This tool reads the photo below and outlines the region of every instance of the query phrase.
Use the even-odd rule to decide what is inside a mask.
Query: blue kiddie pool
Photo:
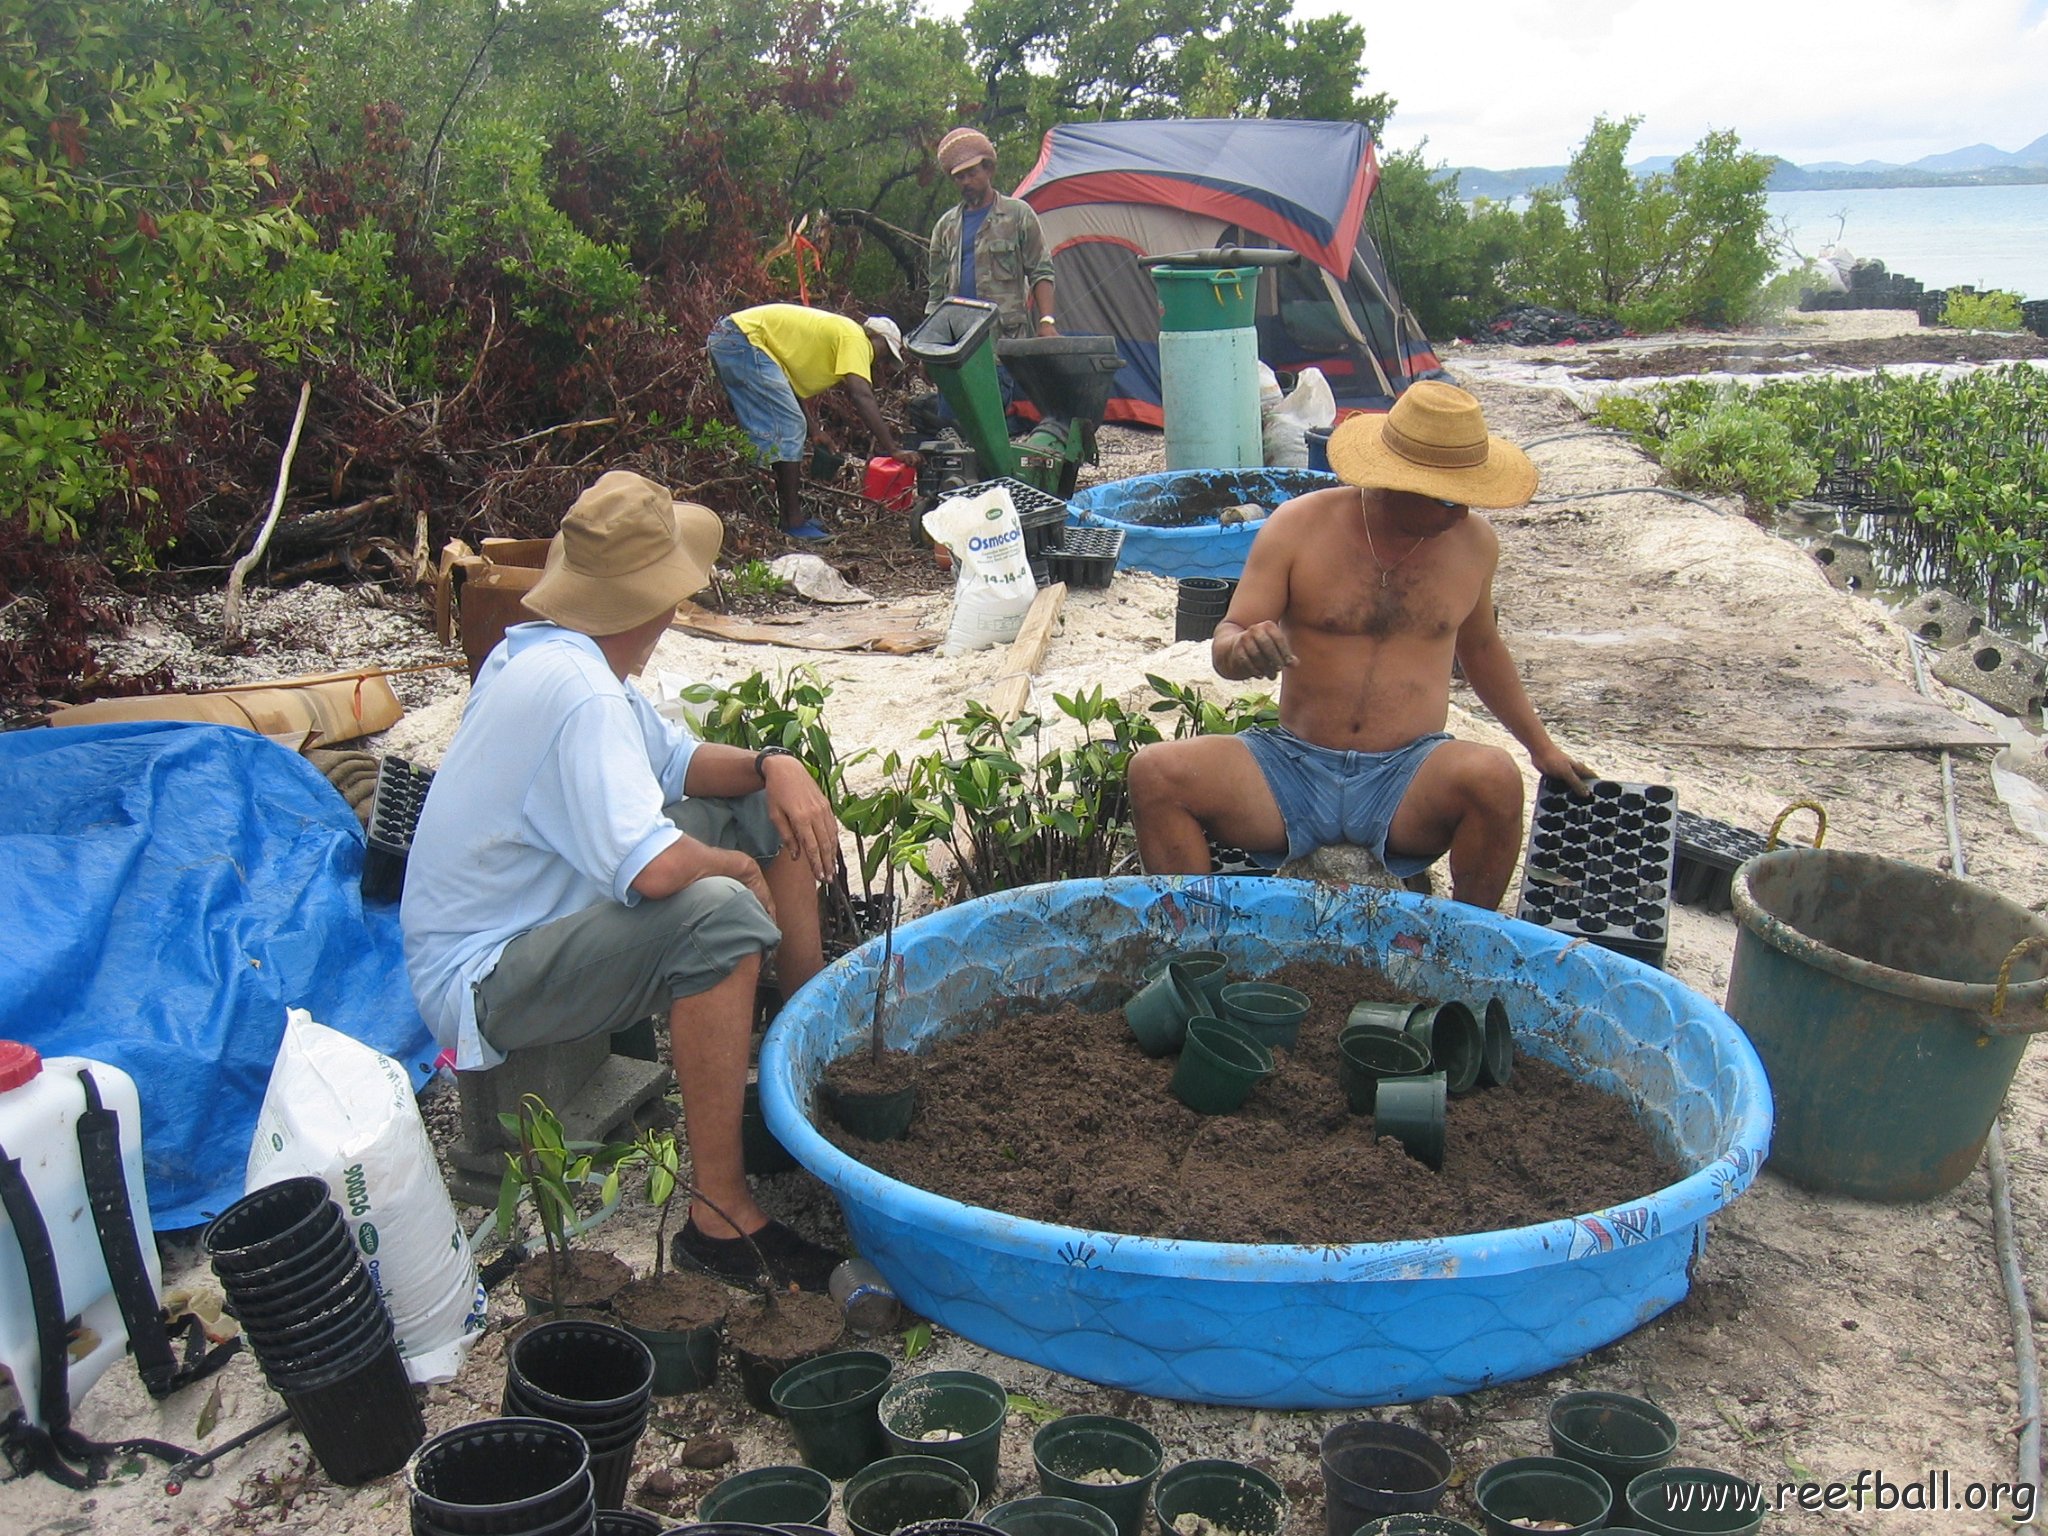
[[[1760,1061],[1739,1028],[1705,998],[1641,963],[1489,912],[1403,893],[1337,889],[1294,880],[1202,877],[1074,881],[998,893],[907,923],[896,933],[890,1045],[915,1050],[1006,1012],[1066,1000],[1108,1009],[1135,989],[1143,963],[1163,947],[1218,948],[1252,974],[1295,960],[1378,961],[1395,983],[1424,995],[1499,994],[1509,1008],[1518,1048],[1623,1099],[1686,1176],[1624,1205],[1532,1226],[1424,1240],[1323,1247],[1178,1241],[1058,1226],[962,1204],[887,1178],[842,1152],[812,1127],[813,1087],[828,1064],[866,1039],[881,943],[873,941],[821,972],[783,1011],[764,1042],[760,1073],[766,1122],[778,1139],[837,1194],[854,1240],[914,1309],[989,1349],[1094,1382],[1174,1399],[1280,1408],[1352,1407],[1455,1394],[1541,1373],[1628,1333],[1682,1300],[1711,1215],[1748,1187],[1769,1149],[1772,1103]]]
[[[1293,496],[1340,483],[1334,475],[1305,469],[1265,468],[1186,469],[1133,477],[1086,488],[1069,499],[1069,520],[1079,525],[1123,529],[1125,536],[1118,560],[1119,568],[1146,571],[1173,578],[1202,577],[1229,579],[1239,577],[1260,521],[1223,526],[1218,519],[1227,508],[1245,504],[1261,506],[1268,513]]]

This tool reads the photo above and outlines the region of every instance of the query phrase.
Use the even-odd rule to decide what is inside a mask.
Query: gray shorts
[[[1240,734],[1264,776],[1286,827],[1287,847],[1284,857],[1263,851],[1247,850],[1256,861],[1271,868],[1329,845],[1349,844],[1369,849],[1395,876],[1404,878],[1428,867],[1434,860],[1386,856],[1386,841],[1391,824],[1414,776],[1432,750],[1452,738],[1446,733],[1432,733],[1394,750],[1374,753],[1324,748],[1279,728],[1252,728]]]
[[[620,1030],[723,981],[747,957],[775,948],[781,936],[758,899],[737,880],[709,876],[661,899],[644,899],[631,907],[610,900],[521,934],[507,945],[494,969],[474,987],[478,1032],[499,1052],[573,1041]],[[686,834],[708,844],[768,860],[780,850],[780,839],[767,812],[765,792],[732,799],[692,798],[667,805],[664,812]]]

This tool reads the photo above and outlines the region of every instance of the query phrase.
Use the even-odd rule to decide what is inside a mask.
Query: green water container
[[[1257,334],[1253,324],[1260,271],[1257,267],[1213,268],[1159,265],[1150,270],[1162,308],[1160,356],[1166,470],[1260,467],[1264,461],[1259,408]]]

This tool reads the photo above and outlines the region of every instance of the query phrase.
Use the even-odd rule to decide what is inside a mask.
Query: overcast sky
[[[1426,137],[1428,160],[1498,169],[1564,163],[1597,114],[1642,116],[1630,156],[1682,153],[1710,130],[1733,129],[1748,149],[1802,162],[1874,159],[1900,163],[1982,141],[2011,152],[2048,132],[2048,0],[1491,0],[1446,5],[1420,0],[1295,0],[1297,16],[1343,13],[1364,25],[1369,87],[1394,95],[1398,108],[1384,135],[1390,149],[1409,149]]]

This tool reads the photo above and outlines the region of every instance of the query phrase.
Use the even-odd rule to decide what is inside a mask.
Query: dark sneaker
[[[678,1269],[693,1269],[736,1284],[758,1283],[759,1273],[754,1250],[757,1246],[779,1285],[794,1284],[803,1291],[826,1292],[829,1275],[845,1256],[809,1241],[773,1219],[752,1235],[752,1244],[745,1238],[717,1239],[704,1234],[691,1219],[671,1241],[671,1260]]]

